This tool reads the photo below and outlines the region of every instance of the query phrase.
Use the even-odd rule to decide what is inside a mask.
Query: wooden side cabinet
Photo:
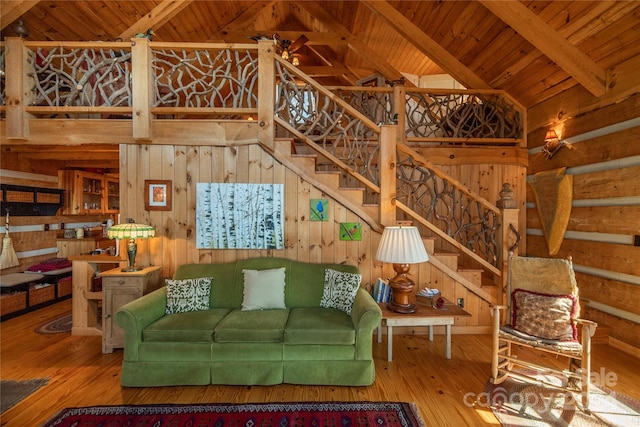
[[[142,296],[162,286],[161,275],[161,267],[157,266],[153,267],[148,267],[142,270],[134,272],[122,272],[120,267],[106,271],[100,274],[102,278],[102,294],[103,298],[102,311],[102,353],[112,353],[114,348],[124,348],[124,332],[115,322],[114,318],[117,311],[121,306]]]

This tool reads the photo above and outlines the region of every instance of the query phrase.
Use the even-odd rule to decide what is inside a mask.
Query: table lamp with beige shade
[[[376,259],[383,262],[392,263],[396,276],[388,280],[392,294],[392,300],[388,303],[387,308],[392,311],[405,314],[414,313],[416,309],[415,304],[411,303],[414,283],[408,276],[411,264],[426,262],[429,258],[420,234],[416,226],[402,225],[385,227],[376,255]]]

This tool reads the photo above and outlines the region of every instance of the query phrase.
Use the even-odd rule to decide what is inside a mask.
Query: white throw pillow
[[[183,312],[209,310],[210,291],[213,278],[208,277],[203,278],[187,279],[182,280],[166,279],[167,297],[166,314],[183,313]]]
[[[331,269],[325,269],[325,275],[323,295],[320,304],[321,307],[339,309],[350,315],[352,309],[356,294],[360,285],[362,277],[361,274],[341,272]]]
[[[268,309],[285,309],[285,268],[263,270],[249,270],[243,269],[244,283],[242,310],[246,311]]]

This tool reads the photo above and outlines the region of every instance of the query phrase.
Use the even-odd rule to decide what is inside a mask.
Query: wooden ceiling
[[[341,0],[337,1],[225,0],[206,1],[142,0],[124,1],[94,0],[40,1],[34,0],[2,1],[2,37],[15,36],[15,26],[20,18],[29,31],[27,39],[57,41],[127,39],[150,28],[155,31],[154,41],[190,42],[247,42],[250,36],[279,34],[282,38],[295,40],[303,34],[309,40],[299,49],[301,68],[325,84],[352,85],[358,80],[378,71],[391,81],[403,75],[423,76],[448,73],[466,87],[504,89],[524,106],[529,108],[576,85],[581,85],[596,98],[606,94],[608,70],[640,53],[640,1],[421,1]]]

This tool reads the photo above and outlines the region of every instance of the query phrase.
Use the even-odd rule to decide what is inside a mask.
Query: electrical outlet
[[[50,227],[49,228],[49,224],[44,224],[44,231],[49,231]]]
[[[640,235],[635,235],[634,238],[634,246],[640,246]]]
[[[457,304],[460,308],[464,308],[464,298],[458,298],[457,300]]]

